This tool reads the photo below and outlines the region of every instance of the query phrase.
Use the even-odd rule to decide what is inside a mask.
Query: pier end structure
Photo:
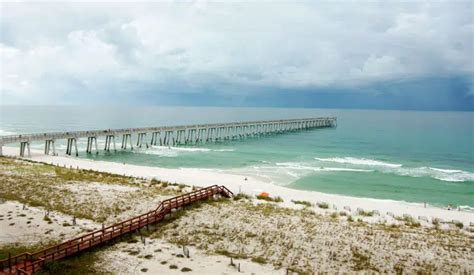
[[[296,131],[318,128],[328,128],[337,127],[337,117],[320,117],[318,118],[312,118],[256,121],[189,125],[154,127],[80,131],[59,132],[15,135],[0,136],[0,155],[2,155],[2,146],[15,143],[20,144],[20,157],[31,156],[30,143],[35,142],[45,142],[44,153],[48,155],[52,152],[53,155],[57,155],[55,144],[57,140],[67,140],[66,151],[66,155],[74,155],[78,156],[79,153],[77,144],[77,140],[81,138],[87,138],[87,142],[86,153],[90,154],[94,151],[97,155],[99,151],[97,140],[100,137],[105,137],[105,144],[104,151],[109,152],[113,147],[113,151],[117,151],[116,142],[116,138],[122,136],[121,149],[126,150],[129,144],[131,150],[134,150],[132,137],[136,135],[136,148],[155,146],[172,146],[186,144],[192,144],[231,140]],[[147,139],[151,136],[151,140]]]

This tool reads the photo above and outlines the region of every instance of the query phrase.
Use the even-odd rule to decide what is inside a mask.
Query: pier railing
[[[110,226],[95,231],[34,253],[23,253],[6,259],[0,260],[0,274],[32,274],[41,270],[44,264],[70,256],[93,247],[98,246],[106,242],[160,221],[173,210],[190,204],[197,201],[207,199],[219,194],[225,197],[232,197],[233,193],[224,186],[213,185],[209,187],[199,189],[195,191],[165,200],[160,203],[157,208],[151,211]]]
[[[337,118],[333,117],[321,117],[319,118],[311,118],[280,120],[270,120],[226,123],[186,125],[157,127],[135,128],[80,131],[71,131],[31,134],[0,136],[0,155],[2,146],[6,144],[16,143],[20,143],[20,156],[24,156],[26,152],[30,155],[30,143],[41,141],[45,142],[44,152],[48,155],[52,149],[53,154],[56,154],[55,141],[63,139],[67,140],[67,146],[66,153],[69,155],[73,154],[73,149],[78,156],[77,139],[82,138],[87,138],[87,153],[92,153],[95,146],[95,152],[98,153],[97,137],[106,137],[106,139],[104,151],[116,150],[116,138],[122,135],[121,149],[127,149],[128,148],[133,149],[132,135],[137,137],[136,146],[138,147],[154,145],[168,145],[191,144],[224,140],[237,139],[252,136],[256,136],[308,129],[315,128],[335,127],[337,124]],[[151,140],[147,137],[148,133],[151,137]]]

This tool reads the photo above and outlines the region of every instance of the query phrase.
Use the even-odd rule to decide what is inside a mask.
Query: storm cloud
[[[202,1],[185,2],[115,3],[2,3],[0,48],[1,58],[1,98],[4,103],[67,103],[79,101],[102,101],[112,97],[124,99],[152,94],[158,102],[161,95],[178,94],[209,93],[231,98],[237,95],[251,96],[276,90],[279,94],[334,92],[340,90],[364,93],[386,83],[410,82],[435,78],[460,78],[467,83],[461,95],[469,96],[472,92],[473,53],[473,1],[359,2],[238,2],[221,3]]]

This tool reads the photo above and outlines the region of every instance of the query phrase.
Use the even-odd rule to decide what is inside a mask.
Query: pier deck
[[[337,126],[337,118],[333,117],[321,117],[319,118],[311,118],[280,120],[273,120],[208,124],[187,125],[158,127],[115,129],[84,131],[55,132],[47,133],[28,134],[4,136],[0,136],[0,156],[2,153],[2,146],[14,143],[20,143],[20,157],[31,156],[30,147],[30,142],[45,142],[44,153],[56,155],[56,151],[55,144],[56,140],[67,140],[66,154],[71,155],[78,155],[77,141],[80,138],[87,138],[87,142],[86,153],[99,152],[97,141],[97,137],[105,137],[105,151],[116,150],[116,139],[121,136],[121,149],[126,149],[129,147],[133,151],[133,144],[138,147],[157,145],[165,146],[185,144],[192,144],[237,139],[252,136],[256,136],[308,129],[317,128],[333,127]],[[136,138],[136,143],[131,139]]]

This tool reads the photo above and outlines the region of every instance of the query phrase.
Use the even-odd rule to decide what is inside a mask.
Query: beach
[[[216,198],[196,203],[174,211],[162,221],[122,237],[89,252],[65,259],[44,268],[54,274],[56,268],[63,270],[80,270],[84,273],[112,273],[116,274],[165,273],[176,274],[187,272],[192,274],[225,273],[232,274],[310,274],[321,272],[352,272],[356,271],[389,273],[396,272],[470,272],[474,270],[472,249],[472,227],[458,222],[447,223],[450,213],[458,213],[457,219],[471,220],[470,213],[431,208],[425,208],[433,213],[433,217],[422,211],[426,218],[415,217],[412,210],[422,206],[393,202],[384,202],[394,213],[389,214],[380,210],[369,208],[377,201],[347,198],[279,187],[273,189],[251,178],[246,179],[209,171],[162,169],[93,161],[66,156],[45,157],[33,150],[33,157],[22,159],[6,157],[0,158],[1,199],[0,208],[3,214],[0,218],[1,237],[0,254],[29,251],[33,252],[141,214],[156,208],[161,201],[199,189],[199,185],[223,184],[236,192],[233,198]],[[165,175],[170,181],[158,180],[156,172]],[[269,193],[267,197],[255,197],[262,190]],[[252,188],[241,181],[257,185]],[[11,153],[17,150],[7,149]]]
[[[288,207],[295,207],[291,200],[301,200],[308,201],[314,204],[326,202],[336,210],[342,210],[346,207],[355,213],[358,208],[368,211],[378,210],[380,216],[364,218],[369,221],[383,218],[389,221],[395,220],[393,216],[402,216],[407,214],[415,218],[424,217],[429,221],[420,220],[421,223],[431,224],[432,219],[437,218],[447,222],[460,221],[467,227],[474,222],[474,213],[454,209],[450,210],[420,204],[397,201],[350,197],[346,196],[327,194],[311,191],[296,190],[263,182],[251,177],[245,177],[229,174],[225,174],[204,169],[172,169],[140,166],[113,162],[87,160],[63,155],[56,156],[44,155],[40,150],[32,150],[32,160],[44,163],[68,167],[93,170],[137,177],[154,178],[160,180],[204,187],[216,184],[225,186],[236,193],[241,192],[254,195],[264,191],[273,196],[281,196],[284,201],[282,205]],[[18,156],[18,148],[4,147],[4,155]]]

